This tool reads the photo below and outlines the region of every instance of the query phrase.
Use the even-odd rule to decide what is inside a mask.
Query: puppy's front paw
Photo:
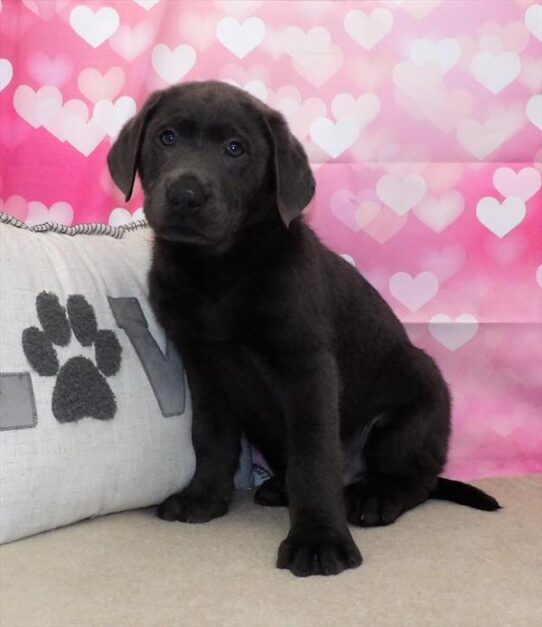
[[[171,521],[175,520],[190,523],[202,523],[226,514],[228,509],[228,502],[226,498],[215,497],[207,495],[191,494],[187,492],[182,492],[169,497],[157,508],[157,516],[164,520]]]
[[[277,567],[283,569],[289,569],[294,575],[302,577],[312,575],[335,575],[346,569],[358,567],[362,562],[362,556],[351,536],[348,532],[335,532],[326,530],[318,532],[291,532],[281,544],[278,552]]]

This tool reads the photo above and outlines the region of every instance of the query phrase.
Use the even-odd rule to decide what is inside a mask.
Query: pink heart
[[[28,210],[28,206],[26,200],[20,196],[15,195],[11,196],[5,201],[0,200],[0,212],[8,214],[23,222],[24,222],[27,216]]]
[[[487,241],[486,248],[491,257],[497,261],[502,267],[510,267],[519,258],[526,248],[526,241],[517,234],[515,238],[502,240],[493,238]]]
[[[45,20],[49,20],[68,4],[70,0],[49,0],[45,2],[36,0],[22,0],[24,5],[37,16]]]
[[[106,167],[101,173],[99,180],[99,184],[101,189],[112,197],[118,205],[125,203],[125,199],[124,195],[114,183],[111,178],[110,171]],[[132,201],[141,205],[141,186],[139,178],[135,178],[132,196]]]
[[[180,16],[178,23],[178,28],[180,35],[199,50],[203,51],[210,47],[216,40],[216,26],[217,20],[213,14],[201,14],[195,11],[187,11]]]
[[[508,167],[501,167],[494,172],[493,177],[493,183],[495,187],[504,197],[513,196],[520,197],[524,202],[533,196],[540,190],[542,183],[542,178],[538,170],[533,167],[526,167],[517,172]]]
[[[447,191],[453,188],[458,184],[462,177],[464,172],[464,167],[462,163],[446,163],[437,162],[428,164],[423,173],[429,191],[436,194]]]
[[[269,70],[261,66],[253,66],[246,69],[236,65],[230,64],[223,67],[220,77],[220,80],[225,81],[233,81],[237,84],[241,85],[245,85],[251,82],[258,81],[263,83],[266,85],[270,83],[270,75]]]
[[[542,62],[539,57],[535,58],[531,58],[525,55],[521,55],[521,61],[522,67],[519,79],[523,85],[525,85],[529,91],[534,93],[542,91],[542,77],[541,64]]]
[[[263,4],[263,0],[215,0],[215,4],[218,9],[229,15],[231,15],[241,20],[255,13],[259,7]]]
[[[385,290],[387,286],[389,277],[389,271],[385,268],[381,266],[374,266],[367,270],[363,270],[362,273],[365,279],[370,282],[373,287],[379,291]]]
[[[342,189],[335,192],[330,199],[330,207],[333,214],[352,231],[356,232],[362,229],[376,217],[381,210],[382,206],[375,193],[371,190],[365,190],[356,194],[346,189]]]
[[[394,67],[393,72],[393,82],[402,92],[408,96],[416,103],[423,106],[428,102],[428,98],[432,98],[441,89],[442,81],[442,70],[438,64],[433,62],[424,64],[419,66],[409,61],[403,61]]]
[[[503,438],[508,438],[512,432],[518,428],[523,423],[524,417],[520,412],[510,412],[508,411],[502,414],[492,414],[491,429]]]
[[[389,55],[387,56],[381,55],[378,57],[371,56],[371,59],[364,57],[348,57],[346,61],[346,68],[352,80],[355,81],[364,92],[377,92],[383,84],[388,81],[394,64],[394,59]]]
[[[416,119],[420,120],[426,118],[445,133],[449,133],[458,125],[461,120],[469,115],[472,109],[472,97],[467,91],[460,89],[451,91],[446,89],[441,85],[435,84],[431,89],[428,85],[419,96],[407,92],[403,89],[394,89],[394,95],[397,102]]]
[[[0,140],[7,148],[12,149],[20,145],[32,131],[28,126],[18,118],[14,118],[3,126],[0,135]]]
[[[338,47],[331,47],[328,51],[322,52],[297,52],[292,57],[293,66],[296,71],[314,86],[320,87],[334,76],[339,70],[343,63],[343,54]]]
[[[412,276],[405,272],[397,272],[390,278],[389,285],[390,293],[405,306],[412,311],[417,311],[420,309],[436,295],[439,289],[439,281],[435,275],[426,271],[424,271],[415,276]]]
[[[444,90],[436,95],[436,97],[428,101],[424,109],[425,117],[441,130],[446,133],[450,132],[455,129],[462,119],[469,116],[472,110],[472,96],[466,91],[458,88],[457,90],[449,91]]]
[[[529,42],[530,36],[523,21],[516,20],[505,25],[498,24],[495,22],[487,22],[480,27],[478,31],[479,42],[490,42],[493,40],[494,45],[498,47],[496,52],[507,51],[513,51],[519,53],[523,52]]]
[[[109,40],[109,44],[114,51],[127,61],[131,62],[150,46],[154,37],[154,30],[151,24],[146,21],[141,21],[131,29],[128,25],[122,24],[115,33]]]
[[[432,271],[440,281],[445,281],[462,269],[466,259],[466,252],[460,245],[450,245],[441,249],[431,248],[426,250],[422,255],[420,259],[420,264],[422,268],[426,268]]]
[[[307,136],[309,134],[311,125],[317,118],[326,116],[327,111],[325,103],[320,99],[315,97],[313,98],[309,98],[303,102],[295,113],[287,116],[289,122],[293,131],[297,136],[302,138]]]
[[[48,84],[60,86],[68,81],[72,73],[73,67],[72,63],[68,57],[64,55],[59,55],[55,57],[50,57],[40,52],[36,52],[29,55],[27,62],[27,69],[30,75],[40,84]]]
[[[382,205],[381,210],[376,217],[369,222],[364,228],[364,232],[377,241],[382,244],[398,233],[404,226],[408,219],[408,215],[399,215],[387,207]]]
[[[401,9],[416,19],[422,20],[434,10],[442,0],[432,0],[430,3],[426,0],[406,0],[399,5]]]
[[[268,97],[267,101],[269,105],[277,109],[286,116],[293,114],[298,110],[301,104],[301,97],[300,93],[296,87],[288,85],[283,85],[275,92],[268,88]]]
[[[413,209],[416,217],[438,234],[445,229],[456,220],[463,213],[465,201],[462,195],[457,190],[452,190],[439,197],[430,194],[426,196],[422,202]]]
[[[310,19],[316,23],[322,23],[322,21],[331,9],[332,11],[335,0],[318,0],[318,2],[300,2],[296,7],[296,9],[304,14],[305,19]]]
[[[93,68],[84,69],[79,75],[78,80],[78,86],[81,93],[87,97],[91,102],[95,103],[101,100],[113,100],[118,94],[124,85],[125,79],[125,75],[122,67],[112,67],[103,75],[97,70]]]

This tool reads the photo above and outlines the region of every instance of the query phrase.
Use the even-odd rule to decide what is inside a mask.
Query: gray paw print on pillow
[[[108,420],[114,417],[117,408],[115,397],[105,377],[112,376],[119,371],[121,363],[121,347],[113,330],[99,330],[93,308],[82,295],[72,295],[68,297],[65,309],[60,303],[57,295],[43,291],[36,297],[36,309],[41,328],[33,327],[26,328],[22,335],[22,344],[24,352],[32,368],[41,376],[56,377],[52,398],[52,411],[59,422],[74,422],[86,416],[101,420]],[[84,347],[94,347],[95,361],[81,355],[70,358],[61,367],[55,346],[64,347],[70,343],[72,331],[77,341]]]

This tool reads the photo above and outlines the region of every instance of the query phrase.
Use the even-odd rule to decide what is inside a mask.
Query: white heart
[[[363,95],[356,100],[351,94],[341,93],[334,97],[331,107],[333,115],[338,119],[342,117],[353,117],[359,120],[360,124],[360,131],[364,128],[377,117],[380,110],[380,100],[378,96],[372,93],[367,93]]]
[[[64,143],[64,135],[62,126],[63,122],[63,105],[54,99],[41,99],[37,104],[36,114],[39,122],[45,129],[60,141]]]
[[[87,105],[81,100],[77,99],[72,99],[63,104],[54,98],[41,98],[37,104],[37,117],[40,124],[54,136],[61,141],[65,142],[64,127],[65,121],[70,117],[76,117],[85,122],[88,120],[89,112]]]
[[[36,201],[30,201],[28,204],[28,213],[25,221],[28,226],[33,226],[49,222],[68,226],[72,223],[73,217],[73,209],[67,202],[56,202],[48,209],[43,203]]]
[[[274,108],[281,112],[287,118],[294,115],[299,111],[301,103],[300,97],[291,98],[283,97],[273,103]]]
[[[429,324],[429,332],[437,341],[451,351],[455,351],[464,345],[475,337],[478,331],[478,322],[475,317],[470,314],[462,314],[453,319],[449,316],[445,314],[437,314],[430,319]]]
[[[294,58],[298,55],[309,54],[316,54],[328,52],[331,45],[331,36],[328,30],[321,26],[315,27],[306,32],[299,27],[294,26],[284,29],[281,33],[281,37],[282,45],[286,53]]]
[[[528,101],[526,107],[526,114],[531,123],[536,126],[540,130],[542,130],[542,94],[538,94],[531,97]]]
[[[97,48],[113,35],[119,26],[119,15],[116,10],[110,7],[103,7],[94,12],[88,6],[78,5],[71,10],[69,19],[70,25],[77,34],[93,47]]]
[[[36,116],[39,126],[45,126],[45,129],[57,115],[62,112],[63,103],[53,98],[41,98],[36,105]]]
[[[252,17],[248,18],[241,23],[233,17],[226,17],[219,21],[216,28],[216,34],[218,39],[222,45],[236,56],[241,59],[245,57],[259,45],[261,44],[265,37],[266,29],[264,22],[260,19],[256,17]]]
[[[528,7],[525,13],[524,20],[525,24],[527,28],[538,40],[542,41],[542,5],[538,4],[533,4]]]
[[[458,126],[456,135],[459,142],[465,148],[472,154],[479,159],[483,159],[500,147],[507,137],[506,129],[500,124],[498,119],[491,118],[482,124],[476,119],[468,118],[461,121]]]
[[[159,43],[154,48],[152,52],[152,65],[157,74],[168,83],[171,84],[178,82],[192,69],[196,61],[196,52],[193,47],[185,44],[179,46],[172,50],[165,44]]]
[[[436,62],[442,68],[443,72],[446,72],[456,65],[460,58],[461,54],[461,48],[457,40],[450,38],[443,39],[437,43],[427,39],[415,39],[411,45],[409,57],[417,65],[422,65],[428,62]]]
[[[11,82],[13,75],[13,67],[11,63],[8,59],[4,58],[0,58],[0,92]]]
[[[239,84],[237,81],[226,79],[225,82],[229,84],[233,85],[242,89],[259,99],[263,102],[267,102],[268,93],[266,85],[261,81],[254,80],[248,82],[243,85]]]
[[[542,186],[542,177],[539,171],[534,167],[526,167],[517,172],[511,168],[507,167],[501,167],[494,171],[492,182],[497,191],[505,197],[510,196],[516,196],[526,201],[536,194]]]
[[[19,116],[35,128],[39,128],[41,124],[38,119],[37,114],[40,101],[46,99],[51,99],[56,100],[61,106],[63,99],[62,93],[56,87],[48,85],[41,88],[36,92],[27,85],[21,85],[14,91],[13,101],[14,107]]]
[[[520,198],[513,196],[508,196],[501,204],[496,198],[490,197],[484,197],[478,203],[476,209],[476,214],[479,221],[494,234],[501,238],[503,237],[521,223],[525,217],[526,213],[526,207],[524,202]]]
[[[367,50],[371,50],[390,32],[393,26],[393,15],[389,10],[381,8],[377,8],[368,16],[364,11],[357,9],[349,11],[345,16],[344,21],[344,27],[347,33],[359,44]]]
[[[125,96],[120,98],[114,103],[106,99],[98,101],[95,105],[93,111],[93,119],[112,139],[116,138],[122,127],[136,112],[136,103],[131,97]]]
[[[426,192],[426,184],[424,179],[419,175],[409,175],[402,177],[391,174],[383,175],[378,181],[376,189],[379,199],[399,215],[405,214],[422,200]]]
[[[158,4],[159,0],[134,0],[134,2],[147,11],[148,11],[153,8],[156,4]]]
[[[464,198],[457,190],[452,190],[439,197],[431,195],[427,195],[420,204],[413,209],[413,211],[417,218],[438,234],[440,233],[456,220],[462,213],[464,209]]]
[[[138,208],[133,214],[127,210],[123,208],[116,208],[111,211],[108,222],[110,226],[116,227],[140,220],[145,218],[144,213],[142,208]]]
[[[409,274],[405,272],[398,272],[391,277],[389,283],[389,289],[391,294],[400,302],[413,312],[418,310],[433,298],[437,293],[439,289],[439,282],[436,276],[430,272],[424,271],[413,277]]]
[[[98,126],[92,119],[87,122],[76,116],[71,116],[64,120],[62,127],[63,136],[66,141],[85,156],[91,154],[105,137],[105,131]]]
[[[358,139],[360,131],[360,122],[354,117],[346,116],[333,123],[330,119],[323,117],[318,118],[311,124],[310,135],[315,144],[333,158],[337,158],[342,153],[355,143]]]
[[[479,52],[473,59],[470,66],[471,71],[475,79],[489,90],[492,94],[497,94],[510,84],[519,76],[521,69],[521,64],[520,57],[514,52],[508,51],[495,55],[488,52]]]
[[[318,53],[307,52],[303,53],[297,53],[292,58],[292,64],[294,69],[304,78],[316,87],[320,87],[334,76],[339,70],[343,64],[344,58],[340,48],[333,46],[326,52]]]

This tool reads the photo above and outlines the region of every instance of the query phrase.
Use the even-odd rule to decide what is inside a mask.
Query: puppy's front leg
[[[193,413],[192,426],[192,438],[196,459],[196,468],[192,480],[182,492],[170,496],[158,507],[157,514],[161,519],[195,523],[201,523],[226,514],[233,496],[234,484],[234,475],[239,461],[240,447],[240,428],[235,416],[227,404],[217,381],[218,374],[212,369],[210,360],[205,373],[201,375],[192,365],[187,370],[191,392]]]
[[[342,490],[342,463],[339,432],[339,403],[337,369],[333,356],[324,350],[319,352],[300,362],[299,357],[287,360],[287,364],[280,374],[281,390],[287,421],[287,441],[288,451],[286,485],[289,501],[291,529],[287,537],[281,544],[278,553],[277,568],[288,568],[296,576],[337,574],[345,569],[359,566],[362,560],[361,555],[347,527]]]

